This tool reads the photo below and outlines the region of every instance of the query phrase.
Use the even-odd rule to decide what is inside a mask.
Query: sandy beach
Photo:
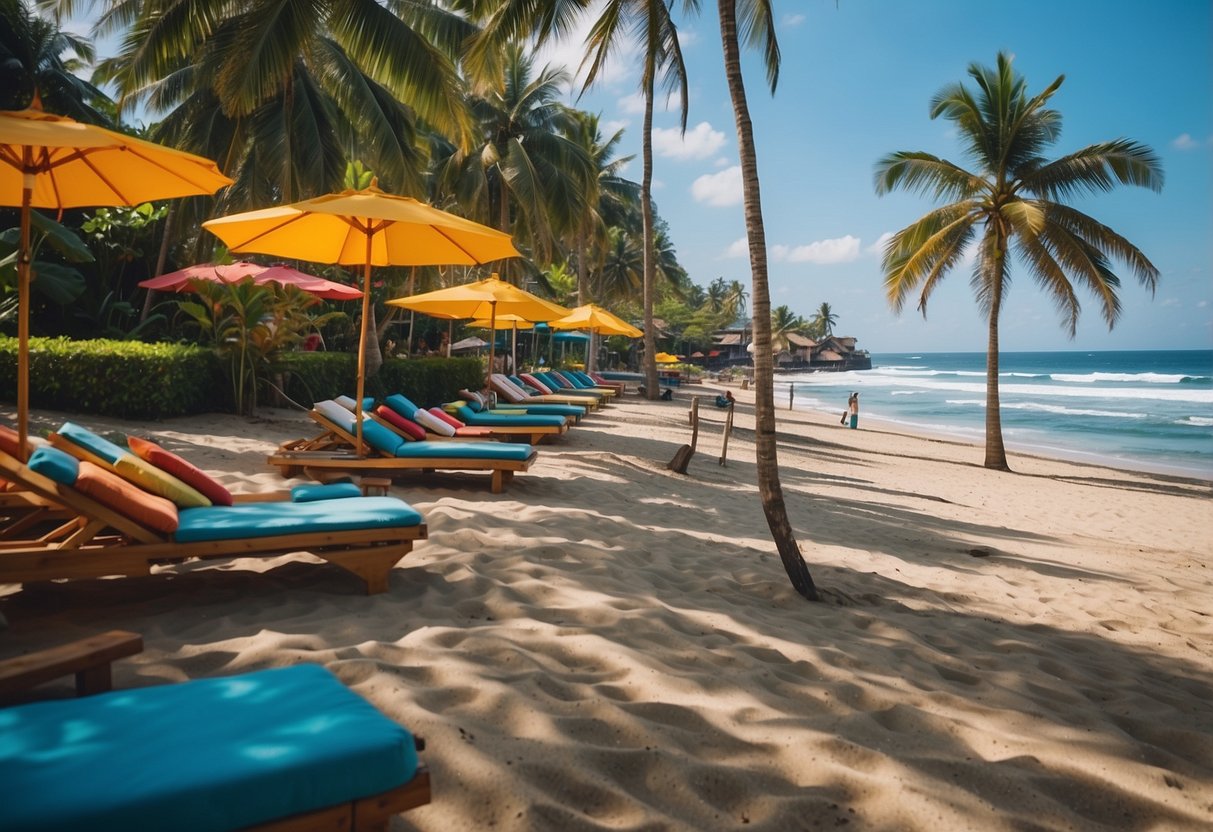
[[[1213,829],[1213,490],[1210,483],[1011,454],[1012,474],[984,470],[979,447],[874,428],[842,429],[836,415],[780,411],[780,464],[791,521],[825,602],[807,603],[792,590],[766,528],[755,483],[752,392],[741,391],[726,466],[718,465],[724,415],[705,394],[698,450],[685,477],[665,469],[678,447],[690,440],[687,387],[671,402],[648,402],[631,395],[541,449],[539,462],[501,495],[490,494],[486,477],[472,473],[404,479],[391,490],[425,515],[430,535],[396,568],[388,593],[366,597],[351,576],[310,556],[178,564],[149,577],[0,587],[1,656],[116,627],[143,633],[146,651],[115,666],[115,686],[130,688],[309,662],[324,665],[387,714],[426,739],[435,792],[432,804],[394,819],[393,830],[1163,830]],[[236,492],[291,486],[264,463],[277,443],[310,432],[301,413],[266,410],[258,420],[216,415],[145,424],[139,430],[211,472]],[[106,433],[130,428],[114,420],[35,411],[32,426],[40,434],[68,418]]]

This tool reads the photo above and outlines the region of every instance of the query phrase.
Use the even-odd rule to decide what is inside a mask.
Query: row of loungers
[[[356,454],[357,428],[354,400],[346,397],[337,400],[317,402],[308,415],[322,429],[318,435],[285,442],[267,461],[285,477],[306,476],[319,480],[356,474],[394,478],[411,471],[431,472],[443,470],[489,471],[491,492],[502,493],[516,473],[528,471],[538,455],[530,445],[562,435],[587,412],[588,400],[582,405],[545,403],[528,405],[522,408],[484,409],[481,398],[468,393],[468,400],[449,403],[441,408],[423,409],[401,394],[393,394],[376,408],[372,399],[363,402],[362,438],[366,454]]]

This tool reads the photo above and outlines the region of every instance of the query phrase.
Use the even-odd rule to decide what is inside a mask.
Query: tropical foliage
[[[1071,197],[1108,191],[1119,183],[1159,190],[1164,180],[1158,156],[1147,146],[1125,139],[1097,143],[1051,161],[1043,153],[1060,138],[1061,114],[1047,105],[1065,78],[1060,76],[1035,97],[1028,94],[1026,80],[1013,70],[1011,56],[1000,52],[994,69],[974,64],[967,70],[977,89],[958,83],[943,87],[932,100],[930,114],[952,122],[974,167],[970,170],[926,152],[898,151],[878,161],[875,186],[880,195],[899,188],[929,195],[945,203],[895,234],[886,245],[883,260],[886,293],[897,311],[917,292],[917,307],[925,316],[928,300],[943,279],[972,253],[974,257],[970,283],[988,327],[985,467],[1008,471],[1001,427],[999,397],[999,317],[1010,283],[1013,254],[1055,303],[1071,336],[1075,334],[1080,308],[1077,287],[1093,295],[1110,329],[1120,315],[1120,278],[1112,269],[1112,260],[1122,261],[1141,284],[1153,292],[1160,273],[1141,251],[1116,232],[1064,202]]]

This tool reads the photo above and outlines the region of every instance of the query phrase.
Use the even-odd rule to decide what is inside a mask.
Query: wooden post
[[[692,396],[691,409],[689,415],[692,428],[691,445],[684,445],[679,448],[667,468],[681,474],[686,474],[689,463],[695,452],[697,444],[699,421],[698,407],[700,396]]]
[[[733,425],[734,411],[735,403],[730,403],[727,412],[725,426],[723,435],[721,455],[718,461],[718,465],[726,466],[727,462],[727,451]]]
[[[794,392],[794,383],[789,383],[789,410],[793,410]]]

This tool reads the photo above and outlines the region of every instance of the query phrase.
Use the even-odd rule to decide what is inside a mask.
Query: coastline
[[[0,588],[0,611],[12,622],[0,645],[18,651],[113,627],[142,632],[147,649],[114,667],[117,687],[135,687],[304,662],[322,663],[387,714],[426,738],[435,802],[393,821],[396,830],[792,829],[845,826],[857,830],[1191,828],[1213,824],[1213,608],[1213,496],[1208,482],[1012,454],[1013,475],[982,469],[980,446],[861,424],[854,432],[814,412],[778,411],[781,478],[792,527],[825,601],[808,604],[790,588],[757,500],[751,391],[740,391],[726,467],[717,464],[725,412],[710,405],[714,387],[703,384],[698,450],[685,477],[664,467],[690,435],[687,386],[669,403],[629,396],[540,450],[537,465],[501,495],[491,495],[481,474],[406,479],[391,489],[424,514],[431,534],[394,572],[389,592],[366,598],[335,569],[307,556],[167,566],[146,577]],[[266,451],[313,428],[299,413],[267,411],[257,420],[211,415],[137,426],[241,492],[290,486],[263,464]],[[35,412],[38,432],[69,418],[107,432],[131,427],[112,420]]]

